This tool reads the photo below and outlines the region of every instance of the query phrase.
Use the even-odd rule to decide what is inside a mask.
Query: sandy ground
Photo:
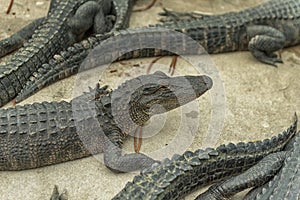
[[[161,131],[152,137],[143,141],[142,152],[151,155],[169,156],[175,151],[171,147],[175,145],[180,152],[188,149],[192,150],[209,146],[216,146],[223,143],[246,141],[254,141],[270,137],[283,131],[290,125],[294,113],[299,111],[300,101],[297,95],[300,84],[298,80],[300,72],[300,53],[299,46],[282,50],[281,54],[284,64],[279,64],[277,68],[260,63],[248,52],[238,52],[215,55],[211,55],[205,58],[211,59],[218,73],[211,74],[215,83],[213,90],[200,98],[199,103],[193,104],[164,116],[161,120],[152,120],[151,124],[157,124],[157,121],[163,121]],[[53,185],[57,184],[61,190],[68,189],[70,199],[110,199],[124,187],[125,183],[131,180],[136,173],[116,174],[107,169],[95,156],[70,162],[37,169],[17,172],[0,172],[0,199],[6,200],[11,199],[48,199],[52,191]],[[132,14],[130,27],[137,27],[156,23],[159,18],[157,14],[165,7],[180,11],[197,10],[209,13],[219,13],[256,5],[261,1],[222,0],[218,1],[200,0],[196,1],[192,0],[179,1],[169,0],[159,0],[155,7],[145,12]],[[15,0],[11,14],[4,14],[9,1],[5,0],[0,2],[0,39],[7,37],[31,21],[46,14],[49,4],[49,0]],[[22,103],[30,103],[38,101],[48,101],[65,99],[70,100],[77,78],[73,76],[42,90]],[[135,73],[145,72],[145,68],[152,59],[139,59],[111,65],[113,71],[107,72],[105,77],[101,77],[101,81],[113,85],[117,85],[123,77],[133,77]],[[196,136],[191,140],[187,140],[193,144],[179,142],[183,140],[174,139],[177,130],[181,130],[182,124],[189,129],[191,134],[182,136]],[[196,73],[194,68],[186,64],[184,60],[178,61],[176,74],[189,74]],[[199,127],[189,124],[183,124],[183,116],[193,114],[191,118],[198,118]],[[160,61],[161,66],[157,66],[152,70],[159,69],[167,71],[167,67],[170,62],[170,58],[165,58]],[[133,139],[125,140],[124,149],[128,151],[133,151]],[[214,128],[220,127],[220,131],[216,133],[208,131],[209,124]],[[136,6],[142,6],[147,4],[150,0],[140,0]],[[186,199],[193,199],[200,191],[190,194]],[[234,199],[241,199],[242,193],[234,197]],[[4,63],[10,57],[0,60]],[[131,67],[137,63],[140,67]],[[195,112],[186,112],[191,108]],[[226,112],[222,118],[222,111]],[[213,112],[218,114],[212,116]]]

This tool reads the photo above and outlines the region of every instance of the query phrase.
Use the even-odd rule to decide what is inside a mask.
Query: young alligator
[[[249,192],[244,199],[249,200],[259,199],[263,200],[268,199],[278,199],[299,200],[300,196],[299,192],[300,186],[300,176],[299,172],[300,166],[300,132],[298,132],[295,137],[291,140],[283,150],[283,151],[270,154],[263,159],[257,164],[252,167],[242,174],[211,186],[207,191],[196,198],[198,200],[210,200],[227,199],[231,196],[241,191],[251,187],[258,187]]]
[[[133,0],[113,0],[113,3],[115,11],[116,20],[114,26],[110,32],[105,34],[98,34],[94,36],[90,36],[86,39],[78,43],[77,43],[56,55],[46,63],[45,63],[38,69],[37,73],[35,73],[28,79],[30,79],[25,85],[21,92],[17,95],[16,100],[17,103],[23,100],[31,95],[38,90],[56,81],[70,76],[77,73],[80,65],[92,49],[96,46],[102,41],[112,36],[115,31],[121,30],[128,27],[129,23],[130,14],[135,1]],[[40,84],[39,78],[47,74],[48,76],[44,82]],[[35,80],[39,84],[33,84],[33,88],[31,84],[35,82]]]
[[[271,139],[266,139],[262,141],[245,143],[222,145],[214,149],[209,148],[205,150],[196,150],[195,152],[187,151],[182,155],[174,155],[171,160],[167,159],[160,164],[154,164],[151,168],[141,171],[140,175],[134,177],[133,182],[128,182],[124,188],[112,200],[123,199],[178,199],[190,192],[196,189],[204,186],[224,179],[235,175],[240,174],[256,164],[265,157],[273,153],[278,152],[283,155],[282,151],[295,135],[297,127],[297,118],[295,117],[294,123],[284,132],[276,137],[272,137]],[[206,200],[210,198],[202,198]]]
[[[108,92],[105,87],[101,88],[97,88],[93,91],[75,98],[69,103],[64,101],[60,102],[49,102],[37,103],[0,110],[0,170],[21,170],[35,168],[81,158],[104,151],[104,162],[109,168],[118,171],[129,171],[147,167],[156,161],[142,154],[131,154],[121,155],[121,146],[123,138],[134,131],[137,126],[142,126],[151,116],[155,114],[169,111],[196,99],[212,87],[212,80],[206,76],[189,76],[169,77],[160,71],[153,74],[140,76],[131,80],[127,81],[112,92]],[[156,109],[154,105],[161,105],[164,109]]]
[[[5,39],[0,41],[0,58],[20,48],[25,42],[31,38],[35,31],[50,14],[58,5],[58,4],[57,0],[51,0],[49,10],[47,16],[47,17],[42,17],[37,19],[33,21],[23,28],[9,37]],[[112,0],[113,2],[113,12],[112,10],[113,15],[117,18],[113,29],[118,30],[122,28],[128,27],[129,17],[129,12],[131,9],[134,0],[123,0],[125,1],[117,0]]]
[[[14,98],[21,90],[34,72],[36,72],[40,65],[46,62],[58,52],[77,41],[90,29],[93,28],[98,32],[106,32],[109,27],[103,26],[107,21],[105,17],[111,10],[111,0],[99,0],[98,2],[86,0],[70,0],[55,2],[54,7],[49,14],[49,15],[35,31],[30,40],[21,48],[20,48],[8,63],[0,68],[0,107]]]
[[[238,12],[233,12],[217,15],[202,15],[201,19],[176,20],[172,22],[166,22],[161,26],[185,33],[197,41],[210,53],[216,53],[243,50],[250,50],[254,57],[263,62],[274,66],[278,62],[282,62],[280,58],[278,58],[274,52],[286,47],[292,46],[300,43],[300,2],[297,0],[269,0],[269,1],[261,5]]]
[[[165,28],[178,31],[186,34],[201,44],[206,49],[208,53],[217,53],[241,50],[250,50],[253,55],[261,61],[273,65],[277,62],[282,62],[273,52],[285,47],[295,45],[300,42],[300,4],[299,0],[272,0],[262,5],[239,12],[235,13],[228,13],[220,15],[207,16],[203,16],[203,19],[195,19],[170,22],[159,25],[153,25],[153,29],[157,29],[157,33],[153,34],[154,30],[149,28],[135,29],[131,29],[119,32],[115,32],[115,36],[129,37],[125,44],[135,43],[138,37],[142,44],[146,44],[150,47],[156,48],[163,45],[172,46],[173,41],[169,44],[163,41],[174,36],[177,41],[177,36],[159,33],[160,28]],[[38,72],[33,80],[27,82],[26,86],[16,99],[18,103],[42,88],[55,82],[78,72],[78,68],[90,49],[95,47],[103,40],[103,36],[97,37],[80,44],[65,52],[55,58],[48,64],[44,65],[43,69]],[[128,59],[136,57],[148,57],[166,55],[166,52],[157,50],[145,53],[146,49],[141,49],[141,51],[137,51],[133,54],[129,54],[122,59]],[[104,42],[100,44],[110,52],[114,51],[110,48],[117,48],[121,45],[117,37],[114,45],[112,42],[109,47],[108,42]],[[189,49],[188,45],[177,42],[178,48]],[[154,46],[155,42],[159,45]]]

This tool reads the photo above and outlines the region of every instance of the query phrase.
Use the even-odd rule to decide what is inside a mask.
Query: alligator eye
[[[153,84],[155,85],[149,85],[144,88],[143,93],[146,94],[152,94],[159,90],[160,86],[159,88],[157,84]]]

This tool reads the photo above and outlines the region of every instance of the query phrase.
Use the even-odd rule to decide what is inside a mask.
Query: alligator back
[[[104,127],[104,124],[108,124],[111,120],[108,107],[110,106],[110,96],[104,96],[96,101],[92,100],[90,94],[95,94],[90,92],[82,95],[74,99],[69,103],[64,101],[58,102],[47,102],[37,103],[0,110],[0,170],[19,170],[35,168],[82,158],[92,154],[102,152],[103,142],[103,133],[110,130],[108,125]],[[103,127],[102,131],[99,127]]]
[[[70,103],[64,102],[59,103],[55,102],[51,103],[44,102],[42,103],[35,103],[31,105],[19,106],[0,111],[0,121],[1,125],[0,140],[0,170],[17,170],[33,168],[48,165],[58,160],[62,162],[68,160],[74,159],[74,151],[83,152],[84,155],[88,152],[82,151],[83,147],[76,133],[76,129],[72,115],[72,111]]]
[[[71,43],[68,32],[70,28],[66,24],[67,20],[73,15],[78,7],[88,0],[71,0],[69,1],[60,1],[56,8],[43,22],[35,32],[30,40],[23,47],[19,49],[9,62],[5,66],[1,66],[0,71],[0,107],[16,96],[18,92],[20,92],[22,88],[28,79],[37,69],[41,65],[58,52]]]
[[[300,43],[300,4],[299,0],[270,0],[264,4],[238,12],[233,12],[217,15],[203,15],[203,18],[199,19],[191,19],[168,22],[161,25],[156,25],[156,27],[161,27],[168,28],[172,30],[176,30],[180,32],[185,33],[201,44],[206,49],[208,53],[215,53],[228,52],[240,50],[248,50],[248,45],[250,38],[246,35],[247,27],[254,25],[264,25],[273,27],[279,30],[285,35],[287,40],[285,46],[291,46]]]
[[[122,199],[178,199],[197,188],[202,187],[231,176],[241,173],[257,163],[259,161],[268,154],[282,150],[285,146],[296,133],[297,125],[297,118],[288,130],[277,136],[270,139],[266,139],[262,141],[245,143],[222,145],[215,149],[209,148],[205,150],[196,150],[195,152],[187,151],[182,155],[174,155],[171,160],[167,159],[159,165],[154,165],[149,169],[142,171],[140,175],[134,177],[133,182],[128,182],[121,192],[114,197],[113,200]]]

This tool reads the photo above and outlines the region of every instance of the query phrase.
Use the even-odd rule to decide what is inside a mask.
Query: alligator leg
[[[195,200],[218,199],[226,199],[235,194],[239,192],[248,188],[262,185],[276,175],[281,168],[283,164],[286,157],[286,151],[281,152],[273,153],[269,155],[264,158],[258,163],[243,173],[235,177],[226,180],[216,184],[212,186],[205,192],[199,195]]]
[[[89,29],[93,27],[94,31],[94,33],[100,34],[108,31],[113,27],[107,27],[106,24],[106,19],[105,15],[111,10],[111,4],[109,0],[109,4],[103,3],[101,4],[97,2],[93,1],[89,1],[79,7],[74,16],[68,21],[68,25],[70,26],[72,31],[77,38],[75,38],[75,42],[81,40],[84,35]],[[113,23],[108,23],[111,24]]]
[[[63,191],[62,194],[59,194],[58,190],[58,186],[56,185],[55,184],[52,195],[50,199],[51,200],[68,200],[68,195],[66,190]]]
[[[273,53],[283,48],[286,39],[283,33],[274,28],[267,26],[255,25],[247,28],[247,35],[251,38],[249,43],[248,46],[249,50],[253,55],[253,56],[262,62],[275,66],[276,66],[276,63],[282,63],[282,60]]]
[[[106,166],[107,167],[111,170],[117,172],[127,172],[145,169],[150,167],[151,165],[155,163],[159,163],[159,161],[156,161],[149,157],[143,154],[139,153],[133,153],[122,155],[122,151],[120,147],[118,145],[114,144],[106,137],[104,137],[104,150],[103,148],[104,156],[104,162]],[[119,134],[121,133],[117,133],[115,134]]]
[[[7,103],[15,97],[22,89],[31,76],[38,71],[42,64],[47,62],[57,53],[63,50],[68,46],[73,44],[79,36],[74,34],[74,30],[66,24],[73,17],[75,12],[85,4],[89,0],[71,0],[69,1],[59,1],[57,7],[60,9],[53,9],[50,14],[34,33],[32,37],[27,44],[22,47],[11,59],[7,64],[2,67],[0,71],[1,83],[0,95],[1,101],[1,106]],[[103,6],[102,8],[104,12],[111,12],[111,0],[100,1]]]

